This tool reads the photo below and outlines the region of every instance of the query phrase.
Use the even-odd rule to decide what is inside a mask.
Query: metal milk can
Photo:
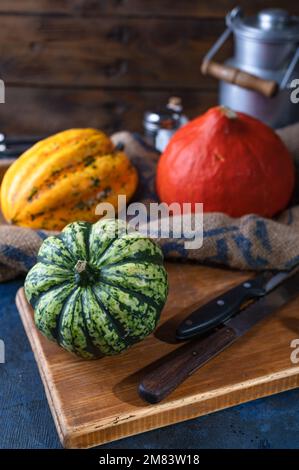
[[[219,94],[219,103],[235,110],[249,114],[261,120],[272,127],[277,128],[299,121],[299,17],[292,16],[286,11],[282,9],[266,9],[253,16],[244,16],[240,7],[236,7],[226,17],[227,28],[210,50],[205,57],[202,64],[202,73],[220,79]],[[221,64],[211,60],[232,33],[234,37],[234,57]]]

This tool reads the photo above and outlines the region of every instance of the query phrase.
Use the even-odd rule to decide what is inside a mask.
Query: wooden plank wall
[[[6,103],[0,105],[0,130],[9,133],[24,133],[43,134],[77,126],[95,126],[110,132],[121,129],[141,130],[143,111],[166,101],[168,96],[174,94],[182,96],[187,114],[195,116],[217,102],[217,83],[200,75],[200,65],[203,55],[224,29],[224,16],[235,4],[227,0],[204,1],[196,0],[0,0],[0,78],[4,80],[6,88]],[[249,14],[265,7],[282,7],[299,15],[299,3],[292,0],[268,1],[247,0],[239,2]],[[229,53],[228,46],[223,52],[223,57]]]

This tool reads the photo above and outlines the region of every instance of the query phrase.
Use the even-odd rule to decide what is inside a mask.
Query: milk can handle
[[[230,28],[227,28],[212,47],[203,60],[201,68],[202,75],[209,75],[213,77],[239,86],[248,89],[259,92],[261,94],[267,97],[272,97],[276,95],[279,89],[278,84],[272,80],[266,80],[231,66],[220,64],[211,60],[216,53],[228,38],[232,32]]]
[[[256,76],[240,70],[240,69],[211,61],[209,62],[203,62],[201,70],[204,75],[209,75],[215,78],[240,86],[240,87],[259,92],[261,94],[267,97],[274,97],[278,90],[278,85],[275,81],[262,79]]]
[[[286,88],[294,70],[299,60],[299,48],[298,46],[291,60],[283,78],[280,84],[280,89],[282,90]]]

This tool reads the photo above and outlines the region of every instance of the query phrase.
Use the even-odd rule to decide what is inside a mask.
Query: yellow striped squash
[[[138,178],[136,170],[124,152],[115,148],[110,138],[101,131],[89,128],[84,129],[71,129],[56,134],[37,143],[17,159],[6,172],[1,187],[1,204],[3,215],[8,222],[22,226],[40,229],[59,230],[69,223],[78,220],[94,223],[99,218],[95,214],[95,208],[99,202],[110,202],[117,209],[117,198],[119,194],[126,195],[129,201],[137,186]]]

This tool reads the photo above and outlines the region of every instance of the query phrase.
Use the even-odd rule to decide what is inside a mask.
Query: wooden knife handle
[[[227,65],[220,64],[216,62],[212,61],[204,61],[201,68],[201,72],[205,75],[209,75],[213,77],[239,86],[245,88],[256,91],[267,97],[272,97],[276,95],[279,89],[278,85],[275,81],[271,80],[265,80],[256,76],[243,71],[237,68],[232,67]]]
[[[149,372],[143,377],[138,390],[141,397],[146,401],[150,403],[158,403],[167,396],[180,384],[204,364],[219,353],[229,345],[236,339],[236,333],[232,328],[224,327],[202,339],[198,339],[187,343],[164,357],[162,363],[153,370]]]

